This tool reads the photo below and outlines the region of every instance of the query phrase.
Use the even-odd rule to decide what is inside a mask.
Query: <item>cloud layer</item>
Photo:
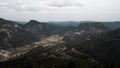
[[[4,10],[7,9],[8,9],[12,11],[35,11],[46,10],[58,8],[69,7],[74,6],[78,7],[76,6],[81,6],[81,3],[77,2],[78,1],[66,0],[11,0],[13,1],[9,0],[0,0],[0,9]]]
[[[52,1],[48,3],[48,6],[53,7],[59,7],[57,8],[62,7],[66,7],[77,6],[75,7],[79,6],[82,6],[82,4],[76,1],[70,1],[72,0],[67,1],[69,0],[65,1],[60,1],[62,0],[58,1]]]
[[[0,17],[1,17],[14,20],[25,20],[36,19],[42,21],[64,21],[69,20],[67,21],[71,20],[75,21],[86,20],[93,20],[104,21],[108,20],[106,21],[111,21],[120,20],[120,0],[0,0]]]

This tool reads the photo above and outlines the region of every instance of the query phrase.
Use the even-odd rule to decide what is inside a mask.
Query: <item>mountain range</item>
[[[63,25],[51,23],[45,22],[40,22],[35,20],[31,20],[27,23],[25,24],[21,24],[14,21],[11,21],[0,18],[0,62],[0,67],[3,68],[71,68],[98,68],[119,68],[120,58],[119,60],[120,54],[119,56],[120,52],[119,41],[120,41],[119,37],[120,35],[120,31],[119,27],[120,23],[118,22],[110,22],[105,23],[101,22],[94,22],[88,21],[77,24],[77,26],[73,26],[69,25],[67,26],[63,24]],[[116,23],[117,23],[117,27],[113,27],[111,26],[116,26]]]

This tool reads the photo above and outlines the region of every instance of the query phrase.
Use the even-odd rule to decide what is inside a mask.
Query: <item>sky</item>
[[[3,18],[18,21],[28,21],[32,19],[34,19],[40,21],[120,21],[120,0],[0,0],[0,17]]]

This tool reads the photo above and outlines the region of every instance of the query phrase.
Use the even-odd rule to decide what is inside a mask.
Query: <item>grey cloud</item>
[[[83,5],[75,1],[71,0],[58,0],[60,1],[56,0],[45,0],[47,1],[40,0],[42,1],[34,0],[36,1],[30,0],[24,0],[26,1],[20,0],[12,0],[14,1],[8,0],[0,0],[0,8],[3,8],[1,9],[6,8],[3,10],[7,11],[11,10],[16,11],[23,11],[21,12],[25,11],[32,12],[37,12],[45,10],[53,10],[56,8],[53,9],[53,7],[61,8],[62,7],[66,7],[77,6],[81,6]]]
[[[24,5],[26,4],[20,3],[6,3],[2,2],[4,3],[1,2],[0,4],[0,8],[2,8],[3,9],[4,7],[4,10],[9,11],[10,9],[16,11],[39,11],[39,8],[38,7],[26,6]],[[7,9],[5,9],[5,8],[6,8]]]
[[[53,7],[59,7],[57,8],[61,7],[65,7],[78,6],[82,6],[82,4],[72,1],[59,1],[61,2],[57,1],[52,1],[54,2],[50,2],[49,1],[48,6]]]
[[[16,19],[18,18],[18,20],[35,18],[46,21],[47,20],[51,21],[52,20],[119,20],[120,18],[120,0],[0,0],[0,14],[1,18],[2,16],[4,17]]]
[[[20,11],[25,12],[23,11],[33,12],[37,12],[45,10],[50,10],[50,8],[46,7],[45,8],[46,4],[44,7],[41,7],[41,3],[35,4],[37,3],[29,4],[27,0],[27,2],[20,2],[22,3],[18,2],[13,2],[7,1],[9,2],[0,1],[0,10],[5,11],[10,11],[11,10],[16,11]]]

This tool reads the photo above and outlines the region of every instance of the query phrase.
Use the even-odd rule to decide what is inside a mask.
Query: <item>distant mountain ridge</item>
[[[97,23],[84,23],[78,24],[80,25],[75,27],[71,26],[66,26],[68,27],[61,26],[54,24],[44,22],[40,22],[35,20],[30,20],[28,23],[24,24],[19,24],[13,21],[6,20],[1,18],[0,21],[0,25],[1,37],[0,37],[3,42],[1,45],[3,46],[5,45],[6,47],[9,43],[7,44],[4,43],[8,41],[3,40],[3,38],[7,39],[10,43],[10,45],[7,47],[12,47],[12,44],[14,44],[13,48],[15,46],[17,46],[17,42],[16,41],[18,41],[13,39],[17,39],[17,36],[19,40],[18,42],[21,41],[20,43],[23,45],[25,45],[22,43],[27,43],[32,42],[30,41],[34,39],[34,41],[35,41],[39,40],[42,35],[46,36],[55,35],[67,35],[69,36],[71,32],[74,33],[82,31],[86,30],[85,31],[85,33],[89,31],[90,33],[93,32],[94,35],[94,32],[97,32],[101,30],[103,33],[103,31],[107,31],[108,30],[103,24],[99,23],[95,22]],[[12,36],[12,38],[8,39],[9,38],[8,35]],[[26,42],[23,40],[24,39],[26,40]],[[20,37],[21,37],[20,40],[19,37]],[[26,38],[22,38],[22,37],[24,37]],[[15,40],[14,41],[14,42],[11,41]],[[92,29],[93,31],[91,31]],[[4,35],[6,36],[3,36]]]

